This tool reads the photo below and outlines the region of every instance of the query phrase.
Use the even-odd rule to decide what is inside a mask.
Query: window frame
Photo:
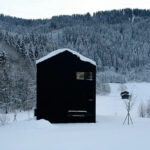
[[[78,72],[80,71],[76,72],[76,80],[82,80],[93,81],[93,72]]]

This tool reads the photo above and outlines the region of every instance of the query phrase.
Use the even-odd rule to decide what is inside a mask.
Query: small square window
[[[84,80],[84,72],[77,72],[76,75],[76,79],[79,80]]]
[[[85,72],[84,74],[85,80],[93,80],[92,72]]]

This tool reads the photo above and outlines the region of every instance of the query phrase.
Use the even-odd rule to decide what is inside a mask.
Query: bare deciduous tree
[[[2,126],[9,122],[9,119],[8,114],[2,113],[4,114],[0,114],[0,123]]]
[[[146,107],[144,103],[142,102],[141,102],[138,108],[138,113],[139,117],[143,117],[142,118],[146,117]]]
[[[146,109],[147,117],[149,117],[150,119],[150,101],[149,99]]]

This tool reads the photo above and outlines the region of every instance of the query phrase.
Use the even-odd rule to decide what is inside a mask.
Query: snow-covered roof
[[[36,65],[37,64],[46,60],[61,53],[65,51],[67,51],[75,55],[80,58],[80,60],[91,63],[91,64],[96,65],[95,61],[92,60],[80,54],[75,51],[68,49],[69,48],[65,48],[63,49],[59,49],[54,51],[43,57],[36,61]]]

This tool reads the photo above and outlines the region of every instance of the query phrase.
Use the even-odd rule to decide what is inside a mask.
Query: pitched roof
[[[95,61],[92,60],[80,54],[75,51],[71,50],[67,48],[63,48],[65,49],[59,49],[54,51],[43,57],[36,61],[36,65],[37,64],[46,60],[61,53],[67,51],[73,54],[74,55],[75,55],[80,58],[80,60],[91,63],[91,64],[96,65]]]

